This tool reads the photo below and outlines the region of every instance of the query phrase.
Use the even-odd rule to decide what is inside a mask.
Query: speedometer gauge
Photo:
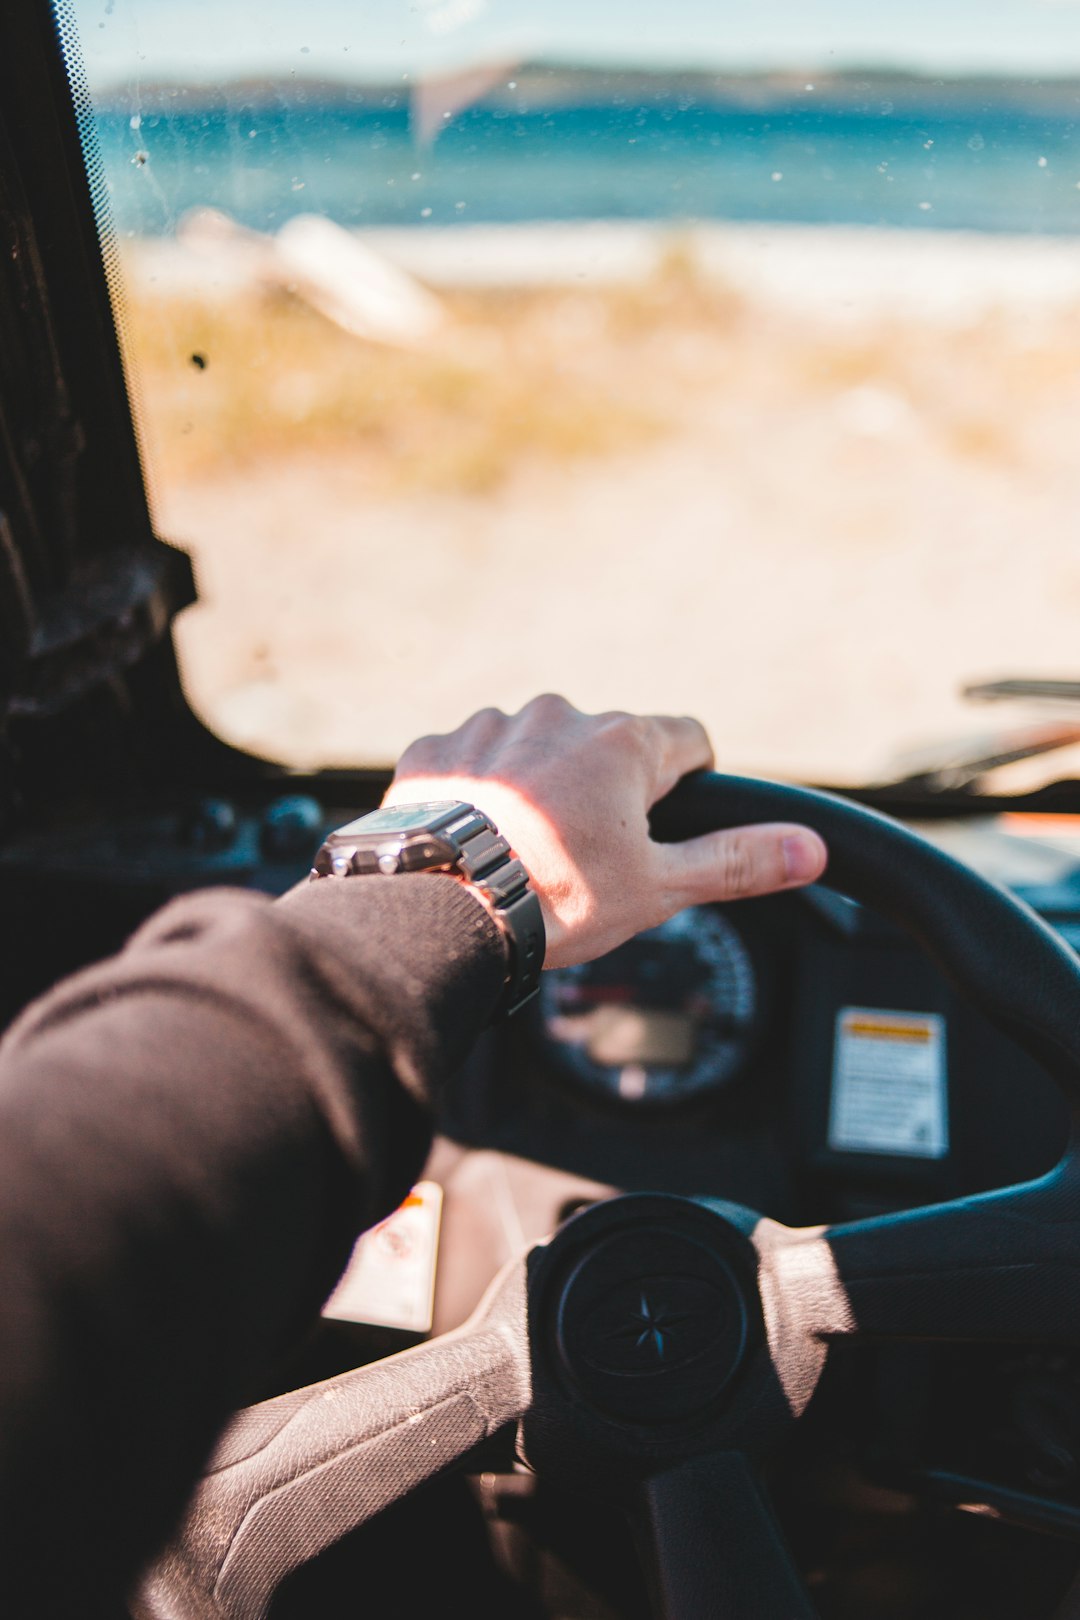
[[[562,1069],[589,1090],[631,1104],[673,1104],[722,1087],[737,1075],[747,1054],[757,1003],[755,975],[746,946],[733,924],[717,910],[693,907],[593,962],[546,973],[542,980],[541,1007],[546,1037]]]

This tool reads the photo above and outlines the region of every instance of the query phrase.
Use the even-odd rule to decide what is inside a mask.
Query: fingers
[[[748,898],[801,886],[820,878],[827,864],[827,850],[821,838],[808,828],[790,824],[762,824],[713,833],[681,843],[658,846],[673,896],[683,905]]]
[[[712,747],[704,727],[699,721],[690,717],[653,716],[648,723],[657,731],[660,741],[659,773],[656,786],[656,797],[660,798],[666,795],[684,775],[696,770],[711,768],[715,761]]]
[[[476,712],[450,733],[425,735],[415,740],[405,749],[396,766],[395,777],[397,781],[412,777],[436,775],[442,773],[463,774],[480,769],[503,735],[508,724],[508,718],[500,709],[489,707]]]
[[[520,766],[539,741],[549,766],[553,756],[587,749],[595,776],[598,762],[597,746],[601,744],[605,757],[624,771],[643,764],[651,802],[665,795],[687,773],[713,765],[713,752],[703,726],[696,719],[664,716],[641,717],[619,711],[592,716],[580,712],[558,694],[546,693],[531,700],[514,716],[492,707],[477,711],[452,733],[422,737],[408,747],[397,765],[397,778],[429,774],[444,768],[458,774],[480,775],[506,766],[508,751],[513,749],[515,766]]]

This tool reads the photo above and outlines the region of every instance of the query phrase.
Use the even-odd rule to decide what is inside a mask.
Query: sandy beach
[[[133,243],[126,255],[131,347],[138,362],[160,530],[193,552],[203,599],[177,627],[190,696],[208,721],[237,743],[304,764],[391,759],[415,732],[449,726],[483,702],[513,708],[539,689],[557,687],[582,706],[696,711],[708,722],[723,765],[838,781],[879,774],[896,747],[985,726],[987,717],[958,700],[961,681],[1005,674],[1080,674],[1080,241],[776,226],[679,229],[603,224],[368,232],[365,241],[440,297],[446,324],[421,355],[351,339],[295,300],[254,287],[235,267],[170,243]]]

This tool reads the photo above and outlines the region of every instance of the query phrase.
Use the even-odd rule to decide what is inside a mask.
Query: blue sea
[[[1059,95],[1027,108],[995,98],[893,103],[886,98],[830,104],[809,94],[786,105],[753,107],[695,98],[609,99],[600,104],[475,105],[445,120],[434,143],[416,141],[407,97],[399,92],[334,98],[268,92],[223,94],[202,102],[174,91],[145,105],[111,103],[97,111],[97,138],[111,193],[115,227],[121,235],[168,235],[188,209],[210,205],[259,230],[274,230],[293,214],[316,212],[349,227],[596,220],[800,222],[933,230],[1063,234],[1080,233],[1080,124],[1066,113],[1071,98]]]

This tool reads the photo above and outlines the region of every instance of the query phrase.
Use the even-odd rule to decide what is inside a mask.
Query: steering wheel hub
[[[565,1262],[557,1267],[550,1296],[557,1366],[577,1397],[610,1419],[649,1427],[697,1419],[722,1404],[760,1331],[760,1312],[753,1272],[753,1252],[743,1235],[710,1210],[681,1198],[631,1195],[606,1202],[575,1218],[558,1242],[567,1249]]]

